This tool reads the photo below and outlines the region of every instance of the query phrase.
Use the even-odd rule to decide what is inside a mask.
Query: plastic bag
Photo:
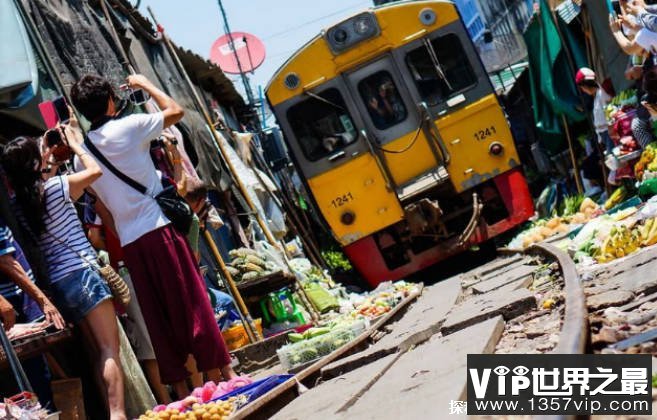
[[[267,242],[265,241],[254,241],[254,250],[266,256],[268,261],[273,262],[277,267],[279,269],[289,274],[289,271],[287,265],[283,256],[279,250]]]
[[[340,307],[338,300],[318,283],[312,282],[308,282],[303,287],[306,294],[313,305],[321,314],[325,313],[331,310],[338,310]]]
[[[645,199],[657,195],[657,177],[652,179],[644,180],[640,185],[638,191],[639,196]]]

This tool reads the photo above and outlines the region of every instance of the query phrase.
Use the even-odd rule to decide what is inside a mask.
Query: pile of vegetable
[[[418,287],[415,285],[402,280],[394,283],[383,284],[363,299],[354,309],[349,315],[353,318],[359,318],[364,317],[370,320],[378,318],[391,310],[404,298],[410,295],[411,292]]]
[[[139,420],[157,419],[180,420],[199,420],[203,419],[220,420],[228,419],[235,411],[237,407],[238,398],[234,397],[226,401],[221,401],[205,403],[199,403],[192,397],[188,397],[180,408],[169,408],[164,406],[160,406],[148,411],[139,417]]]
[[[577,196],[569,196],[564,199],[564,207],[561,216],[555,216],[549,219],[540,219],[536,221],[527,229],[522,232],[509,243],[508,247],[514,249],[525,248],[558,234],[570,232],[570,225],[580,225],[586,223],[595,217],[600,214],[600,207],[590,198],[579,195]]]
[[[632,178],[633,174],[632,165],[627,165],[638,157],[640,146],[633,134],[632,127],[632,121],[636,117],[637,99],[636,90],[632,90],[621,91],[620,94],[613,98],[606,108],[607,121],[609,125],[609,133],[617,146],[613,149],[612,154],[605,159],[605,164],[611,169],[615,171],[615,179]]]
[[[312,328],[301,334],[292,333],[288,335],[291,343],[280,348],[277,353],[282,366],[288,370],[313,361],[320,357],[327,355],[348,343],[363,332],[367,327],[367,323],[362,320],[349,320],[345,318],[339,318],[323,327]]]
[[[235,281],[251,281],[270,274],[278,270],[278,266],[272,261],[268,261],[266,255],[251,249],[245,248],[241,248],[234,250],[229,251],[231,261],[227,268],[229,272]]]
[[[584,262],[587,258],[599,263],[605,263],[630,254],[638,250],[642,247],[653,245],[657,243],[657,220],[655,216],[656,208],[651,213],[639,212],[635,206],[610,215],[605,215],[587,224],[573,240],[570,248],[578,262]]]
[[[416,289],[417,285],[403,281],[381,283],[376,290],[364,296],[357,295],[358,300],[341,314],[318,326],[306,330],[303,334],[295,333],[288,334],[289,344],[278,350],[278,355],[282,365],[287,369],[291,369],[314,360],[328,354],[346,344],[365,331],[370,321],[392,310],[403,298],[408,296]]]
[[[607,121],[611,123],[616,116],[618,112],[626,111],[633,108],[638,104],[637,91],[636,89],[630,89],[619,92],[620,93],[611,99],[605,110],[605,114]]]
[[[342,252],[338,251],[323,251],[322,256],[330,269],[339,272],[346,272],[352,270],[352,265]]]
[[[642,153],[639,161],[635,164],[634,169],[635,174],[638,180],[643,180],[645,176],[648,179],[652,178],[657,177],[657,142],[653,142],[648,144]]]
[[[628,194],[627,189],[623,186],[616,189],[609,197],[605,202],[603,206],[605,210],[609,210],[621,203],[627,198]]]

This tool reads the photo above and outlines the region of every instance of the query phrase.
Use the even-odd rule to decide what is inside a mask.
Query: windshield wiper
[[[312,98],[313,98],[329,105],[341,111],[347,111],[343,107],[327,99],[313,93],[309,91],[304,91],[304,93]]]
[[[451,91],[455,90],[452,87],[443,70],[433,46],[428,38],[424,38],[423,41],[426,48],[428,52],[433,65],[438,75],[446,84]]]

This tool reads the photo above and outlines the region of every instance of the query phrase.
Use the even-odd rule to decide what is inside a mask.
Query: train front
[[[267,97],[281,127],[295,164],[327,226],[357,269],[373,287],[383,281],[402,278],[470,247],[488,240],[527,220],[533,213],[533,205],[508,123],[483,66],[453,3],[444,1],[411,1],[375,8],[334,25],[300,49],[279,69],[267,88]]]

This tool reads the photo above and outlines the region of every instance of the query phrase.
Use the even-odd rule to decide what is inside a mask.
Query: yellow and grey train
[[[295,52],[275,74],[266,89],[267,98],[285,137],[289,152],[312,198],[313,204],[355,267],[373,287],[381,281],[399,279],[506,231],[527,220],[534,213],[533,204],[506,117],[482,63],[454,4],[448,1],[407,1],[376,7],[355,15],[327,29]]]

